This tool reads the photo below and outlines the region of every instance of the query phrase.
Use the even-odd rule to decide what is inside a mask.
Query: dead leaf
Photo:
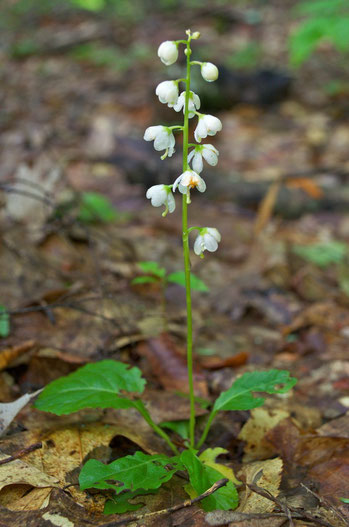
[[[202,367],[206,369],[214,370],[229,367],[237,367],[243,365],[248,361],[249,355],[247,352],[243,351],[229,357],[225,358],[215,356],[209,357],[203,357],[201,356],[199,360]]]
[[[0,490],[9,485],[20,484],[27,484],[36,487],[57,487],[59,483],[58,479],[49,475],[35,467],[35,466],[18,459],[0,466]],[[0,459],[6,459],[8,456],[0,452]]]
[[[21,397],[15,401],[8,403],[0,403],[0,435],[2,435],[11,423],[16,416],[23,408],[25,406],[43,390],[39,390],[31,394],[26,394]]]
[[[289,412],[282,409],[256,408],[251,410],[251,414],[250,417],[239,433],[238,438],[246,442],[244,449],[244,462],[248,462],[259,459],[266,459],[272,455],[275,450],[265,438],[266,433],[274,427],[281,421],[289,416]]]
[[[290,188],[302,189],[304,191],[313,199],[319,199],[323,197],[324,193],[322,189],[310,178],[295,178],[287,180],[286,186]]]
[[[283,466],[283,462],[281,458],[277,458],[269,460],[254,462],[242,467],[242,468],[238,475],[247,484],[254,484],[261,488],[265,489],[270,492],[273,496],[277,497],[279,493],[279,489],[280,485]],[[259,513],[272,512],[276,506],[272,501],[257,494],[247,487],[245,491],[237,511],[247,513]]]
[[[6,349],[0,350],[0,371],[3,370],[13,363],[17,358],[24,354],[33,349],[36,344],[34,340],[30,340],[16,346],[12,346]]]
[[[164,388],[168,390],[184,392],[188,393],[188,377],[185,356],[180,351],[172,339],[165,333],[160,336],[149,340],[138,345],[137,350],[141,355],[145,356],[150,363],[152,368],[152,372],[156,377]],[[208,390],[205,378],[199,368],[194,366],[194,388],[196,396],[207,397]]]

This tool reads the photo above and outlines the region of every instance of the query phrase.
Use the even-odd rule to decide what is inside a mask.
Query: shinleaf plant
[[[155,150],[164,152],[162,159],[173,155],[175,143],[174,132],[181,132],[183,136],[183,171],[172,185],[156,185],[147,190],[147,196],[154,207],[165,206],[164,215],[175,210],[175,199],[173,193],[178,189],[182,196],[182,210],[184,273],[187,313],[187,361],[190,414],[189,422],[155,424],[141,397],[146,383],[140,370],[117,361],[107,360],[85,366],[73,373],[49,384],[40,395],[35,404],[38,409],[59,415],[72,413],[87,408],[136,409],[146,422],[164,441],[172,455],[161,454],[149,455],[139,451],[106,464],[94,459],[86,461],[80,473],[79,482],[82,490],[93,488],[112,491],[113,497],[105,505],[105,513],[120,513],[136,509],[142,505],[129,502],[137,496],[155,492],[179,471],[186,471],[189,483],[184,488],[192,498],[202,494],[223,477],[228,479],[228,483],[201,501],[202,506],[206,511],[234,509],[238,503],[238,496],[235,484],[239,483],[230,468],[215,462],[216,457],[226,451],[221,448],[211,448],[201,451],[215,417],[220,411],[247,410],[261,406],[265,399],[260,394],[286,393],[297,381],[286,371],[275,370],[246,373],[239,377],[227,391],[221,393],[212,406],[201,435],[196,431],[194,386],[193,379],[191,284],[189,234],[196,229],[198,233],[194,246],[194,253],[202,257],[205,250],[212,252],[216,250],[221,239],[218,230],[212,227],[188,227],[188,209],[191,202],[191,192],[194,188],[204,193],[206,185],[200,174],[203,168],[203,158],[211,165],[217,165],[219,151],[211,144],[200,144],[202,139],[216,134],[222,127],[221,121],[216,117],[199,113],[200,99],[190,88],[192,66],[199,66],[204,79],[210,83],[218,78],[218,69],[213,63],[193,61],[191,45],[201,34],[187,30],[185,40],[163,42],[158,49],[158,55],[164,64],[170,65],[177,61],[179,45],[183,45],[186,58],[186,78],[161,82],[155,91],[161,102],[185,114],[182,126],[151,126],[145,131],[144,140],[153,141]],[[189,120],[195,116],[199,119],[194,134],[196,143],[189,143]],[[183,437],[182,446],[178,447],[173,438],[163,428],[170,429]],[[185,89],[179,94],[179,83],[184,83]]]

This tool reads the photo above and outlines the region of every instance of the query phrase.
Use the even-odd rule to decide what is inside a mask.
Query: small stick
[[[119,520],[101,525],[100,527],[114,527],[121,526],[132,521],[142,520],[157,516],[174,512],[183,508],[189,507],[207,497],[211,495],[219,489],[226,485],[229,480],[225,478],[218,481],[202,494],[191,500],[187,500],[181,503],[168,508],[157,511],[144,514],[134,515],[130,515],[126,517],[121,520]]]
[[[288,518],[293,517],[299,519],[304,519],[311,522],[316,523],[325,527],[332,527],[334,526],[321,518],[318,518],[309,514],[304,511],[297,510],[297,509],[292,507],[288,507],[282,502],[265,489],[261,488],[256,485],[250,484],[246,484],[252,491],[270,500],[276,504],[282,510],[284,510]]]
[[[0,465],[3,465],[7,463],[11,462],[24,456],[29,453],[41,448],[42,448],[42,444],[41,442],[37,442],[37,443],[31,445],[4,459],[0,460]]]
[[[311,494],[318,499],[319,503],[323,504],[326,508],[330,509],[335,515],[343,521],[345,525],[347,525],[347,521],[346,519],[339,510],[338,510],[333,506],[324,498],[319,495],[304,484],[300,483],[301,486],[305,489]]]

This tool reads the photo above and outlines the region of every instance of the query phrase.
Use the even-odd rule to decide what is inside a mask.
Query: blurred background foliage
[[[252,25],[261,22],[258,6],[268,5],[268,0],[253,2],[246,0],[213,0],[208,3],[196,0],[115,0],[37,0],[20,0],[4,4],[1,10],[0,27],[16,30],[28,24],[32,27],[43,17],[49,14],[62,17],[75,15],[79,10],[90,12],[91,16],[103,17],[120,21],[124,24],[138,24],[148,13],[176,13],[178,9],[208,8],[213,12],[217,8],[226,6],[240,8],[244,8],[244,15],[247,23]],[[349,0],[304,0],[294,4],[290,9],[290,14],[294,21],[288,40],[289,65],[296,68],[300,66],[322,47],[331,46],[346,60],[349,52]],[[115,46],[88,43],[73,50],[73,55],[78,59],[88,61],[97,66],[105,66],[122,70],[127,69],[128,64],[136,62],[149,56],[150,51],[147,47],[134,45],[126,54]],[[225,58],[225,62],[227,66],[239,69],[247,69],[255,67],[260,62],[263,52],[257,42],[252,40]],[[32,37],[25,36],[14,43],[11,50],[13,56],[21,58],[42,51],[39,43]],[[336,84],[331,89],[336,91]]]

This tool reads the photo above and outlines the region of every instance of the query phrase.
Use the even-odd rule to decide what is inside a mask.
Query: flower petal
[[[205,249],[203,241],[203,238],[200,234],[196,239],[194,243],[194,247],[193,247],[195,254],[200,255],[203,251]]]
[[[153,126],[149,127],[145,130],[144,136],[144,140],[149,141],[153,141],[157,135],[163,127],[164,126],[158,125],[157,126]]]
[[[201,152],[196,152],[193,159],[192,166],[193,170],[199,174],[203,169],[203,164]]]
[[[210,252],[212,252],[216,251],[218,247],[218,243],[216,239],[208,233],[206,233],[203,235],[205,248]]]
[[[158,133],[155,139],[154,144],[154,149],[158,151],[163,150],[169,147],[169,134],[165,127],[163,127],[164,129]]]
[[[213,166],[217,165],[218,161],[218,158],[216,153],[213,149],[209,148],[205,145],[204,146],[202,151],[202,155],[206,161],[206,162],[212,166]]]
[[[206,184],[204,180],[200,177],[199,184],[198,182],[197,189],[201,192],[205,192],[206,188]]]
[[[173,192],[169,192],[167,196],[167,200],[168,208],[170,213],[174,212],[175,208],[176,208],[175,199],[172,193]]]
[[[208,227],[206,229],[208,234],[210,234],[212,236],[219,242],[221,241],[221,235],[217,229],[216,228],[212,228]]]

